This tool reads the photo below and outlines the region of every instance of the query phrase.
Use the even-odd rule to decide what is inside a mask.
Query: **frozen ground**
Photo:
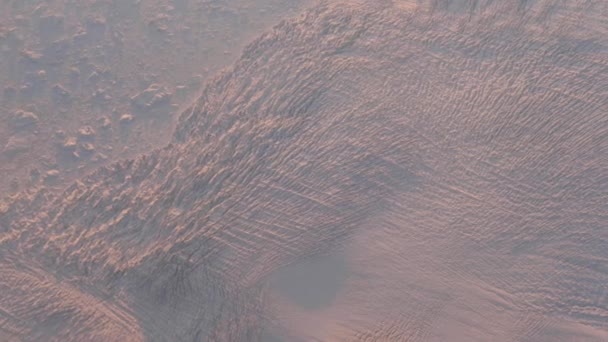
[[[0,142],[0,193],[9,194],[41,185],[60,189],[76,179],[113,160],[135,156],[166,144],[170,138],[178,113],[199,95],[202,85],[212,74],[234,62],[247,42],[306,5],[309,1],[243,0],[230,1],[218,0],[8,0],[0,2]],[[26,127],[7,124],[22,112],[33,114],[36,120]],[[84,129],[91,133],[85,136],[79,132]]]
[[[0,335],[4,340],[187,341],[608,341],[608,11],[606,1],[438,1],[324,2],[273,28],[246,47],[234,66],[211,79],[193,105],[182,113],[169,145],[136,158],[113,163],[77,180],[60,195],[43,187],[8,200],[0,207]],[[25,111],[14,118],[13,125],[26,128],[33,119]]]

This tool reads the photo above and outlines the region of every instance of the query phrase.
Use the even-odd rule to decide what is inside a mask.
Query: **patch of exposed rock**
[[[158,107],[164,104],[170,104],[171,94],[165,87],[159,84],[151,84],[148,88],[141,92],[131,97],[131,102],[134,107],[145,110],[150,110]]]
[[[28,130],[32,130],[36,127],[39,122],[38,116],[32,112],[24,110],[18,110],[11,114],[9,121],[9,125],[13,130],[17,131]]]

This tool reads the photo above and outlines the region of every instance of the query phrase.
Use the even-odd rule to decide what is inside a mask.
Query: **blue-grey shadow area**
[[[271,289],[277,291],[298,306],[307,310],[315,310],[322,309],[331,304],[350,274],[350,268],[343,256],[339,254],[333,254],[331,255],[317,255],[300,262],[286,266],[275,273],[270,281]]]

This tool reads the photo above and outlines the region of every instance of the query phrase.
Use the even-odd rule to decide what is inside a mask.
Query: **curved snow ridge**
[[[149,154],[100,169],[54,198],[41,192],[3,206],[0,252],[18,261],[7,261],[6,269],[15,277],[5,286],[19,289],[0,295],[2,310],[26,323],[3,321],[7,331],[29,340],[45,335],[81,341],[91,334],[109,339],[126,334],[133,340],[257,340],[276,335],[293,340],[440,340],[458,335],[467,340],[493,340],[569,338],[604,338],[608,320],[606,249],[608,147],[607,92],[606,22],[602,20],[603,2],[550,1],[522,2],[518,5],[480,1],[382,2],[369,4],[361,2],[323,3],[295,19],[283,22],[246,48],[239,62],[209,83],[200,99],[182,115],[172,144]],[[312,279],[340,275],[338,280],[310,284],[320,292],[311,294],[308,287],[289,286],[289,277],[304,272]],[[37,315],[19,314],[37,306],[14,298],[52,296]],[[21,264],[59,279],[41,282],[23,273]],[[40,315],[59,318],[49,326],[35,325]],[[325,298],[319,305],[301,305],[301,298]]]

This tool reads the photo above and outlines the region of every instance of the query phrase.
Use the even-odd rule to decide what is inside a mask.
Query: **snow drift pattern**
[[[0,287],[0,336],[4,339],[203,341],[298,340],[503,340],[608,339],[608,230],[608,115],[608,26],[605,2],[540,1],[512,4],[477,1],[377,2],[371,5],[354,2],[321,4],[296,19],[282,23],[250,45],[233,68],[216,77],[193,106],[182,115],[172,143],[161,150],[99,170],[56,196],[43,190],[7,202],[0,207]],[[342,272],[331,285],[315,284],[326,302],[310,308],[299,303],[297,286],[284,279],[293,267],[316,278]]]

